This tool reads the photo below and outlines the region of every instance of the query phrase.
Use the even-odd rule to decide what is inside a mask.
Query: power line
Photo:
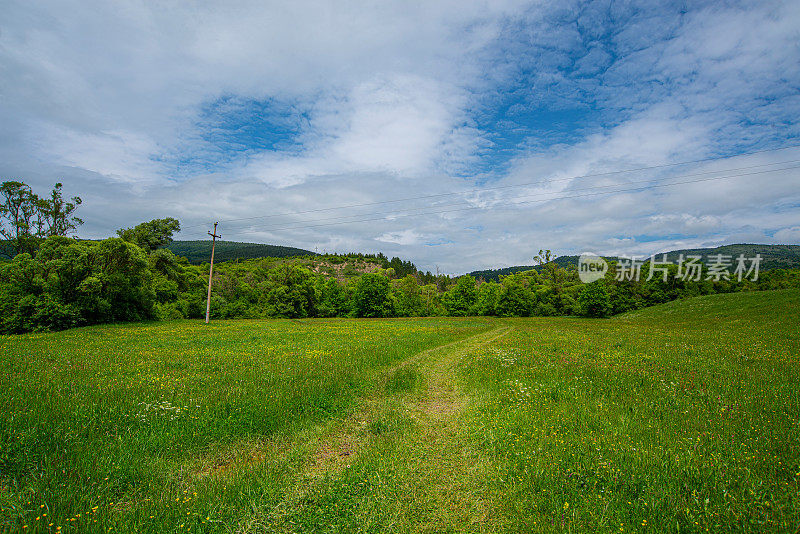
[[[305,214],[395,203],[477,193],[561,182],[587,178],[608,176],[687,165],[731,159],[764,153],[780,151],[795,148],[800,148],[800,145],[791,145],[784,147],[754,151],[732,155],[722,156],[672,163],[641,167],[637,168],[579,175],[557,179],[543,180],[532,182],[452,192],[363,203],[274,214],[259,216],[220,220],[220,223],[236,222]],[[206,223],[184,227],[184,229],[206,226]],[[753,168],[772,164],[763,164],[744,168]],[[709,171],[709,173],[718,172],[728,172],[726,171]]]
[[[664,184],[657,184],[646,186],[620,189],[612,191],[603,191],[590,193],[549,198],[514,202],[512,206],[497,209],[509,209],[521,204],[527,204],[559,200],[603,195],[623,192],[640,191],[655,188],[666,187],[719,180],[745,176],[749,176],[800,168],[800,164],[787,167],[723,176],[713,177],[695,180],[689,180]],[[304,229],[343,224],[351,224],[383,220],[389,218],[401,218],[414,215],[421,216],[484,209],[490,208],[486,206],[469,206],[455,209],[417,213],[402,213],[413,210],[405,210],[397,214],[389,213],[378,217],[346,221],[332,222],[309,225],[301,225],[263,229],[267,231],[281,231],[297,229]],[[618,187],[614,186],[599,186],[591,189],[613,187]],[[588,188],[576,191],[584,191],[590,189]],[[489,207],[496,209],[497,205]]]
[[[340,224],[359,221],[361,217],[379,216],[379,220],[394,216],[405,216],[415,214],[410,212],[424,212],[428,210],[459,206],[464,206],[463,202],[444,204],[389,211],[366,213],[347,215],[302,221],[290,228],[299,228],[304,227],[309,223],[320,223],[330,221],[341,221]],[[722,170],[688,174],[672,177],[674,178],[685,178],[738,171],[748,170],[761,167],[779,165],[786,165],[800,162],[800,159],[781,162]],[[631,182],[624,184],[614,184],[573,189],[570,192],[577,192],[626,186],[637,184],[646,184],[657,183],[657,179]],[[521,198],[530,198],[534,196],[550,195],[554,193],[541,193],[536,195],[529,195]],[[777,169],[769,169],[761,172],[770,172],[789,169],[794,167]],[[425,215],[429,213],[415,213],[419,215]],[[352,221],[342,219],[357,219]],[[479,208],[482,206],[469,206]],[[269,231],[273,228],[265,228]],[[430,212],[431,213],[438,213],[438,211]]]

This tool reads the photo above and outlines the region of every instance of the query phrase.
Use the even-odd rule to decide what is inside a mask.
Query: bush
[[[4,333],[18,333],[42,330],[58,330],[82,325],[116,321],[137,320],[153,318],[155,293],[152,287],[152,275],[145,255],[139,248],[118,238],[107,239],[98,243],[78,241],[62,237],[52,237],[44,241],[35,259],[28,254],[21,254],[0,268],[0,312],[3,318],[0,329]]]
[[[352,298],[354,314],[358,317],[388,317],[392,316],[394,312],[390,296],[390,288],[388,279],[383,275],[372,273],[368,273],[361,276],[356,283]]]
[[[606,317],[610,315],[612,309],[608,290],[604,280],[598,280],[588,284],[580,292],[578,298],[578,305],[581,315],[588,317]]]

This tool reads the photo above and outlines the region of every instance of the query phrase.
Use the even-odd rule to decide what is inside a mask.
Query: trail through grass
[[[307,472],[300,489],[271,513],[266,513],[256,524],[265,531],[381,531],[391,529],[439,532],[482,525],[486,521],[491,495],[479,489],[490,465],[465,439],[460,421],[468,400],[455,381],[454,368],[461,358],[491,344],[511,330],[509,326],[500,326],[490,331],[440,347],[424,351],[391,369],[384,388],[377,389],[375,396],[366,400],[364,407],[322,440],[322,454]],[[354,473],[370,474],[367,480],[356,479],[356,488],[352,487]],[[368,489],[368,497],[360,491]]]
[[[15,530],[54,530],[59,527],[101,531],[107,528],[155,532],[233,529],[246,520],[255,504],[276,503],[294,482],[295,465],[305,460],[307,447],[317,433],[353,411],[392,365],[420,352],[492,328],[493,320],[467,319],[458,321],[421,319],[384,321],[237,321],[212,323],[209,327],[198,322],[94,327],[58,333],[0,338],[4,370],[0,402],[7,407],[0,422],[0,521]]]
[[[705,296],[605,320],[561,318],[337,321],[246,321],[216,324],[209,331],[196,323],[108,327],[4,339],[3,400],[11,407],[0,422],[0,503],[4,523],[16,531],[58,531],[197,532],[635,532],[799,531],[800,520],[800,291]]]

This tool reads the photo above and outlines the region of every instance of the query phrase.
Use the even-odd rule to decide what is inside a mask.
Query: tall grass
[[[800,522],[800,292],[794,291],[711,296],[673,303],[609,320],[515,320],[516,331],[464,364],[461,371],[468,388],[482,398],[473,415],[478,438],[497,463],[497,478],[492,482],[503,496],[501,513],[512,531],[560,530],[705,532],[725,530],[797,532]]]
[[[187,322],[96,327],[57,333],[0,338],[3,372],[0,393],[0,528],[30,532],[205,532],[318,531],[617,532],[798,531],[800,519],[800,290],[707,296],[673,303],[605,320],[563,318],[257,321]],[[315,429],[326,425],[340,430],[339,439],[353,439],[357,448],[339,468],[309,476],[304,458],[322,443]],[[499,333],[425,355],[402,367],[392,366],[418,352],[491,329]],[[364,398],[371,417],[347,417]],[[459,388],[432,390],[448,380]],[[447,394],[459,399],[447,413]]]
[[[254,502],[249,498],[268,499],[283,485],[281,471],[271,472],[267,461],[260,476],[218,485],[197,475],[197,466],[212,466],[232,443],[274,441],[300,432],[309,424],[345,414],[359,397],[369,391],[383,368],[416,352],[485,330],[492,320],[333,320],[309,321],[226,321],[207,325],[194,321],[151,324],[99,326],[56,333],[0,337],[0,350],[3,373],[0,394],[0,529],[39,531],[147,530],[152,531],[218,530],[221,524],[234,524]]]

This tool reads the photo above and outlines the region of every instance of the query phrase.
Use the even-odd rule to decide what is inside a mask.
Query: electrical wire
[[[506,207],[494,205],[490,206],[473,206],[444,210],[439,210],[420,213],[407,213],[414,209],[393,213],[384,213],[378,217],[345,221],[331,222],[324,222],[317,224],[305,224],[290,226],[276,227],[261,229],[268,232],[304,229],[345,224],[351,224],[415,216],[433,215],[473,210],[490,209],[510,209],[518,205],[603,195],[625,192],[642,191],[649,189],[675,186],[763,174],[800,168],[800,165],[792,165],[787,167],[721,176],[667,183],[655,183],[651,185],[635,187],[628,187],[611,191],[604,191],[581,194],[560,196],[549,198],[529,200],[519,200]],[[580,189],[571,191],[585,191],[592,189],[615,187],[619,187],[620,183],[614,185]],[[652,183],[652,181],[636,182],[637,184]],[[429,209],[436,206],[431,206],[423,209]],[[322,219],[319,221],[324,221],[332,219]],[[531,197],[519,197],[525,199]],[[362,216],[371,214],[362,214]]]
[[[266,231],[289,230],[325,226],[391,219],[417,215],[421,216],[465,210],[478,209],[489,209],[498,206],[497,202],[490,205],[477,206],[471,205],[464,207],[464,202],[445,204],[385,212],[364,213],[319,219],[313,219],[289,226],[261,228]],[[617,191],[610,191],[598,193],[603,194],[644,189],[651,187],[666,187],[672,185],[686,184],[761,174],[798,168],[800,165],[791,165],[786,167],[723,176],[719,176],[698,180],[690,180],[661,184],[656,180],[643,180],[621,184],[613,184],[581,188],[568,190],[572,193],[634,185],[653,184],[649,186],[624,189]],[[792,160],[782,162],[708,172],[681,175],[672,178],[685,178],[725,172],[749,170],[760,167],[776,165],[787,165],[800,162],[800,160]],[[566,198],[578,198],[572,195],[534,200],[524,200],[553,194],[555,193],[542,193],[535,195],[528,195],[514,199],[513,205],[524,204],[532,202],[544,202]],[[461,207],[454,210],[440,210],[449,207]],[[500,201],[500,205],[509,201]],[[374,218],[362,219],[374,216]]]

